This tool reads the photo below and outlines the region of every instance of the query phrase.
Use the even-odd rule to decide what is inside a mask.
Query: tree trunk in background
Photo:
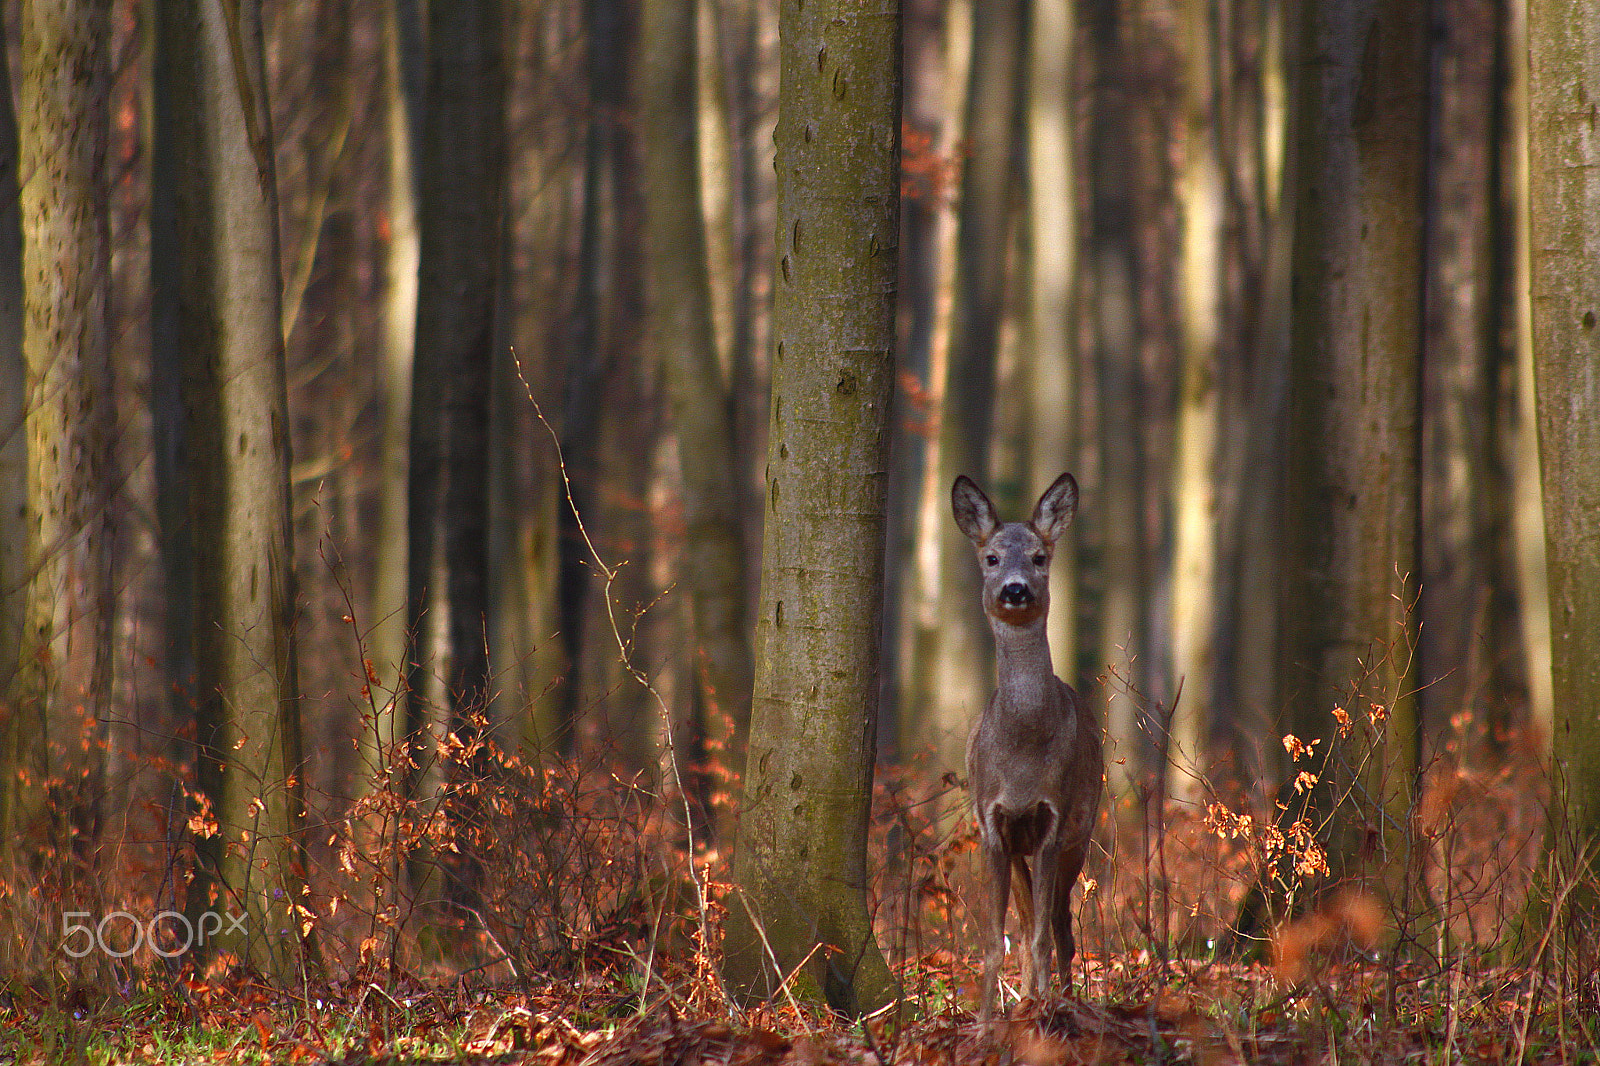
[[[1554,743],[1555,718],[1552,671],[1553,649],[1540,455],[1532,325],[1529,160],[1531,121],[1527,6],[1521,2],[1508,3],[1507,48],[1510,56],[1507,115],[1514,129],[1505,148],[1514,206],[1513,231],[1515,294],[1515,393],[1518,399],[1514,438],[1510,446],[1513,487],[1512,530],[1519,590],[1522,601],[1522,632],[1530,700],[1530,727],[1543,751]]]
[[[0,872],[8,868],[15,858],[13,851],[19,841],[15,822],[17,773],[22,769],[16,688],[26,613],[29,564],[27,549],[29,534],[28,508],[27,437],[24,422],[27,396],[23,352],[23,292],[18,133],[12,102],[9,64],[0,64]],[[6,55],[4,24],[0,19],[0,55]]]
[[[1219,334],[1222,318],[1224,192],[1221,162],[1214,27],[1218,14],[1211,0],[1185,0],[1183,8],[1184,153],[1180,181],[1182,241],[1181,373],[1172,481],[1174,533],[1171,602],[1173,685],[1183,684],[1170,726],[1167,774],[1170,794],[1194,798],[1207,763],[1205,745],[1214,704],[1216,583],[1219,527],[1218,464],[1220,391]]]
[[[38,787],[21,789],[12,777],[0,795],[0,832],[24,832],[41,814],[58,821],[57,840],[74,839],[82,859],[97,837],[103,726],[110,714],[114,593],[109,542],[115,412],[110,358],[110,268],[107,147],[109,129],[110,5],[102,0],[59,2],[31,0],[22,7],[19,126],[26,391],[29,586],[8,742]]]
[[[779,199],[774,375],[769,433],[767,510],[750,749],[734,863],[735,894],[730,896],[724,967],[730,984],[746,997],[774,996],[780,980],[805,962],[795,990],[851,1014],[876,1009],[894,997],[894,983],[874,940],[866,903],[866,839],[875,743],[889,407],[893,391],[899,188],[901,30],[898,4],[786,0],[781,10],[781,103],[777,132]]]
[[[997,356],[1008,275],[1007,248],[1017,189],[1023,76],[1024,4],[1019,0],[998,0],[975,9],[970,77],[965,123],[968,151],[963,170],[947,377],[940,414],[939,481],[945,497],[958,474],[987,479],[994,431]],[[982,711],[992,687],[993,644],[982,611],[971,547],[949,518],[947,504],[939,508],[940,594],[936,650],[926,667],[934,674],[926,728],[920,731],[934,742],[941,771],[961,772],[970,721]]]
[[[742,747],[748,719],[752,666],[744,598],[745,578],[739,523],[738,465],[727,390],[717,362],[695,134],[695,0],[646,0],[643,7],[641,85],[647,187],[650,195],[647,216],[653,323],[671,399],[681,472],[685,530],[684,571],[693,619],[692,677],[703,694],[707,740],[719,748],[735,780],[742,771]]]
[[[182,259],[176,294],[176,320],[189,477],[188,526],[192,530],[198,784],[214,806],[219,833],[196,841],[201,863],[189,908],[246,912],[247,943],[221,942],[281,985],[296,978],[307,942],[301,935],[304,857],[299,844],[302,772],[294,618],[296,601],[288,482],[289,452],[274,171],[263,67],[260,9],[256,0],[158,3],[155,173],[174,175],[176,247]]]
[[[380,510],[374,557],[374,575],[368,617],[368,656],[378,683],[373,690],[375,720],[362,728],[361,786],[375,782],[374,774],[395,772],[393,744],[402,736],[406,691],[409,435],[420,257],[415,158],[421,139],[422,88],[419,84],[425,65],[417,0],[391,0],[382,8],[381,102],[387,164],[385,205],[388,232],[382,254],[381,348],[377,376],[382,421],[378,470]]]
[[[1305,792],[1284,786],[1282,825],[1304,816],[1316,827],[1333,818],[1322,839],[1332,876],[1384,897],[1397,911],[1407,904],[1405,827],[1418,769],[1418,737],[1412,667],[1417,621],[1414,611],[1418,502],[1421,221],[1427,24],[1421,7],[1404,0],[1344,0],[1307,6],[1299,86],[1298,175],[1290,396],[1282,505],[1283,567],[1280,589],[1280,697],[1283,731],[1320,744],[1314,757],[1288,769],[1318,774],[1317,784]],[[1259,896],[1248,906],[1238,932],[1259,933],[1264,915]],[[1351,739],[1341,740],[1331,711],[1338,706],[1349,716]],[[1383,858],[1364,871],[1361,857],[1373,849]],[[1284,882],[1312,888],[1292,873]]]
[[[557,604],[567,671],[560,698],[558,750],[569,756],[578,750],[578,715],[583,702],[585,619],[592,556],[580,524],[592,517],[599,476],[598,448],[605,389],[612,363],[612,341],[607,320],[615,308],[620,157],[623,132],[618,126],[628,101],[628,80],[624,59],[633,34],[625,0],[584,0],[591,113],[586,150],[578,292],[567,356],[562,418],[560,428],[566,489],[559,504]]]
[[[931,755],[936,767],[959,768],[963,760],[955,745],[966,735],[966,722],[946,723],[939,717],[941,673],[937,666],[942,640],[944,540],[951,522],[940,440],[947,390],[958,228],[958,214],[951,202],[964,130],[973,38],[971,0],[949,0],[944,11],[942,85],[939,92],[911,83],[907,88],[926,116],[940,116],[927,165],[936,168],[929,179],[915,184],[928,202],[922,253],[912,229],[900,261],[910,269],[928,264],[920,285],[927,289],[925,296],[912,289],[901,370],[921,376],[922,398],[920,413],[909,404],[896,410],[908,444],[899,455],[906,481],[905,528],[903,540],[911,559],[890,555],[889,566],[907,571],[908,586],[900,592],[900,630],[888,636],[899,641],[895,747],[903,759]],[[901,212],[903,228],[921,220],[923,209],[915,205]]]
[[[1516,632],[1507,632],[1505,614],[1516,609],[1499,591],[1513,586],[1497,577],[1512,571],[1515,560],[1507,553],[1510,483],[1503,469],[1498,410],[1506,407],[1501,370],[1512,367],[1493,314],[1502,295],[1495,290],[1494,219],[1499,191],[1492,182],[1499,152],[1496,60],[1501,53],[1497,0],[1439,0],[1431,60],[1438,86],[1432,97],[1434,130],[1429,212],[1427,359],[1424,371],[1423,527],[1430,532],[1422,543],[1420,697],[1427,734],[1444,743],[1456,732],[1456,715],[1481,726],[1507,722],[1507,702],[1517,697],[1507,678],[1522,666]]]
[[[1600,643],[1600,505],[1600,341],[1600,182],[1596,168],[1600,159],[1591,126],[1596,101],[1600,101],[1600,12],[1590,0],[1536,0],[1528,8],[1529,102],[1529,187],[1533,350],[1537,377],[1537,409],[1548,559],[1555,719],[1554,753],[1556,782],[1565,802],[1552,805],[1553,843],[1567,862],[1600,833]]]
[[[468,745],[479,735],[478,716],[486,715],[491,694],[487,648],[489,616],[487,506],[489,401],[504,173],[504,66],[501,40],[506,25],[501,0],[457,0],[429,8],[428,86],[418,176],[421,271],[418,290],[415,365],[437,379],[442,391],[428,391],[420,371],[413,380],[413,419],[422,404],[442,408],[441,496],[432,498],[443,505],[433,515],[413,496],[411,532],[416,537],[418,519],[434,522],[442,544],[449,604],[448,681],[451,732]],[[477,860],[469,854],[451,868],[451,893],[456,902],[470,905],[477,895]],[[475,821],[472,787],[453,790],[461,801],[450,808],[459,832]],[[447,777],[482,772],[482,754],[465,765],[445,767]],[[413,571],[412,603],[421,602],[427,581],[418,589]]]
[[[1079,187],[1074,110],[1076,24],[1073,0],[1032,0],[1026,47],[1027,68],[1026,113],[1028,238],[1026,344],[1029,437],[1024,494],[1050,485],[1061,472],[1075,468],[1078,457],[1074,288],[1078,269],[1077,191]],[[1063,536],[1050,571],[1051,660],[1073,686],[1078,662],[1076,537]]]
[[[1143,656],[1148,583],[1144,528],[1145,473],[1140,428],[1146,405],[1139,360],[1138,265],[1134,212],[1136,170],[1131,107],[1128,98],[1131,70],[1122,40],[1121,0],[1090,0],[1085,28],[1094,44],[1094,101],[1089,131],[1091,211],[1085,263],[1085,305],[1093,316],[1090,332],[1098,389],[1099,487],[1086,487],[1086,506],[1097,516],[1100,587],[1095,671],[1111,668],[1133,682],[1133,658]],[[1106,727],[1110,741],[1108,783],[1113,796],[1121,796],[1142,777],[1147,738],[1139,728],[1138,709],[1116,681],[1108,678]]]

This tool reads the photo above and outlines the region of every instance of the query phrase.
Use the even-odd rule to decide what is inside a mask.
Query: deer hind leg
[[[990,902],[988,940],[984,964],[983,985],[981,991],[979,1021],[990,1019],[997,994],[999,973],[1005,950],[1004,928],[1010,886],[1011,862],[1001,847],[987,846],[985,850],[988,863],[993,896]]]
[[[1061,846],[1059,842],[1047,839],[1040,847],[1035,858],[1035,919],[1027,931],[1034,973],[1030,984],[1031,994],[1036,1002],[1042,1003],[1050,988],[1053,947],[1052,936],[1062,888],[1058,871]]]
[[[1075,943],[1072,930],[1071,891],[1079,876],[1086,856],[1087,843],[1063,848],[1059,861],[1057,881],[1058,887],[1054,910],[1051,917],[1063,986],[1070,991],[1072,985],[1071,964],[1075,956]]]

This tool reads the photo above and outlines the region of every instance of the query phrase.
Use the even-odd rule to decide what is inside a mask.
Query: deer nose
[[[1022,582],[1010,582],[1003,586],[1000,591],[998,597],[1000,603],[1009,606],[1025,606],[1032,601],[1033,595],[1028,585]]]

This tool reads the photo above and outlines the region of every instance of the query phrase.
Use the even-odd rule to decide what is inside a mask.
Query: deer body
[[[1047,639],[1049,565],[1054,546],[1076,511],[1077,485],[1069,474],[1064,474],[1042,495],[1029,522],[1000,523],[991,502],[969,478],[958,477],[951,494],[957,525],[974,544],[983,578],[983,605],[996,641],[997,687],[970,732],[967,753],[968,782],[992,893],[979,1018],[991,1015],[1004,948],[1004,925],[1013,877],[1027,962],[1027,991],[1037,1002],[1050,987],[1053,948],[1065,979],[1075,952],[1069,896],[1083,865],[1097,814],[1103,779],[1103,757],[1099,725],[1088,705],[1054,674]]]

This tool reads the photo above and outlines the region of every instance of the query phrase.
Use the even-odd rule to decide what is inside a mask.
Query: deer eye
[[[989,566],[994,566],[998,564],[999,560],[997,555],[993,554],[986,555],[985,563]]]
[[[1044,566],[1047,560],[1046,557],[1042,552],[1033,556],[1032,561],[1035,566]]]

